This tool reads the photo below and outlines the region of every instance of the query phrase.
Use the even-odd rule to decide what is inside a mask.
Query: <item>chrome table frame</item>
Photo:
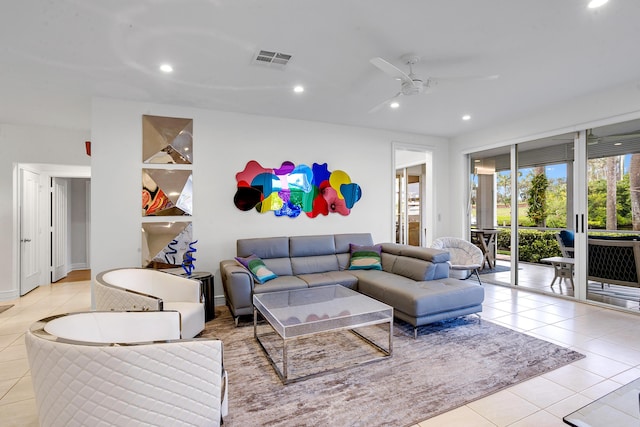
[[[253,298],[254,324],[254,336],[283,384],[287,384],[320,375],[341,370],[352,366],[364,364],[384,359],[392,355],[393,347],[393,308],[369,297],[339,285],[289,291],[273,292],[262,294],[254,294]],[[300,338],[324,333],[341,331],[348,330],[361,339],[381,352],[382,356],[355,362],[350,364],[293,378],[289,378],[289,357],[287,348],[290,343]],[[262,296],[275,296],[279,294],[284,297],[292,294],[324,292],[330,288],[334,288],[341,293],[354,294],[351,297],[380,307],[372,313],[357,313],[353,315],[342,315],[310,322],[306,321],[290,326],[300,329],[306,326],[312,326],[310,331],[300,332],[293,332],[290,337],[286,332],[286,327],[281,323],[281,319],[274,318],[261,301]],[[388,345],[384,347],[354,329],[386,323],[388,327]],[[280,368],[261,338],[274,334],[279,336],[282,341],[282,368]],[[272,330],[266,333],[258,334],[258,318],[260,314]],[[340,311],[344,308],[335,302],[340,300],[331,300],[335,310]],[[361,321],[362,315],[373,314],[372,319]]]

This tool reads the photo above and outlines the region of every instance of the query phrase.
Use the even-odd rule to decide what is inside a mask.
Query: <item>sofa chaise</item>
[[[394,316],[413,325],[415,335],[419,326],[438,321],[481,312],[484,298],[484,289],[478,283],[449,278],[449,253],[441,250],[389,243],[374,245],[370,234],[366,233],[240,239],[237,243],[237,258],[220,261],[220,271],[227,303],[237,324],[239,316],[253,314],[252,297],[254,293],[281,291],[336,284],[341,284],[394,307]],[[380,266],[352,265],[353,249],[374,248],[380,252]],[[268,272],[273,274],[262,284],[243,262],[248,259],[258,259]]]

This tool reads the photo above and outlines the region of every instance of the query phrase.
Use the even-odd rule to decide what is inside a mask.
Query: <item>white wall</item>
[[[92,141],[91,262],[93,275],[107,269],[128,266],[140,266],[141,224],[142,114],[176,117],[194,118],[193,204],[194,208],[193,223],[194,239],[198,239],[195,270],[215,272],[216,296],[222,295],[218,263],[235,255],[235,243],[238,238],[267,236],[362,232],[371,232],[376,242],[392,240],[393,165],[391,160],[392,142],[427,145],[434,148],[435,177],[445,172],[448,159],[447,141],[442,138],[269,117],[204,110],[177,106],[138,103],[107,99],[95,99],[92,108]],[[277,167],[287,160],[299,164],[328,163],[329,170],[344,170],[362,189],[363,195],[349,216],[332,214],[311,219],[303,215],[294,219],[238,210],[233,203],[236,186],[235,176],[252,159],[267,167]],[[447,204],[448,178],[436,183],[435,205],[441,208],[433,217],[448,218]]]
[[[631,83],[600,92],[581,97],[542,111],[534,112],[523,119],[515,119],[505,124],[454,138],[450,142],[450,171],[452,194],[459,195],[451,201],[452,206],[466,206],[468,196],[466,189],[468,178],[465,172],[467,166],[464,154],[492,148],[590,128],[640,118],[640,83]],[[466,209],[456,208],[451,211],[450,223],[452,228],[446,232],[454,236],[465,236],[467,232],[465,219]]]
[[[19,295],[18,282],[19,271],[17,267],[19,245],[17,243],[18,236],[13,234],[13,229],[16,219],[14,215],[14,205],[17,201],[17,195],[14,190],[14,175],[17,163],[63,164],[68,165],[80,165],[89,166],[90,158],[85,154],[84,141],[89,139],[89,131],[70,130],[51,127],[4,124],[0,124],[0,147],[2,151],[0,158],[0,237],[0,270],[11,274],[6,273],[0,283],[0,301],[15,298]]]

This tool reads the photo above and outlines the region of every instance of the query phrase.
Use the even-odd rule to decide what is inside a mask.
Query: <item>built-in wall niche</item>
[[[142,267],[163,268],[173,268],[182,266],[186,262],[190,262],[190,254],[195,251],[193,238],[192,225],[190,222],[151,222],[142,224]]]
[[[166,169],[142,169],[142,216],[175,216],[192,215],[192,173],[190,170]]]
[[[143,146],[142,161],[147,164],[193,164],[193,119],[168,117],[147,115],[143,115],[143,126],[142,130]]]
[[[143,267],[156,268],[170,268],[183,267],[189,276],[193,268],[195,245],[191,222],[169,217],[182,217],[191,216],[193,212],[192,198],[193,194],[192,162],[193,158],[193,119],[142,115],[142,130],[143,166],[141,175],[142,187],[142,214],[144,218],[141,229],[141,263]],[[152,217],[163,217],[163,221]]]

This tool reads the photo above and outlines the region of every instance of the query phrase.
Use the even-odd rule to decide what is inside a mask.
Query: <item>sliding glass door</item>
[[[519,270],[517,285],[540,291],[569,296],[575,296],[575,283],[573,279],[573,267],[574,263],[572,250],[560,248],[560,237],[573,236],[573,212],[574,154],[575,132],[517,144],[518,207],[517,222],[518,256]]]
[[[586,299],[635,310],[639,310],[640,291],[640,122],[634,121],[586,130],[587,167],[586,172],[588,191],[587,275]]]
[[[640,119],[521,143],[507,147],[471,153],[469,157],[471,172],[469,206],[470,239],[474,239],[474,229],[497,229],[494,267],[484,266],[486,281],[521,287],[636,310],[640,309]],[[499,270],[506,267],[512,271],[510,275],[502,274]]]
[[[480,271],[484,280],[500,283],[511,284],[512,280],[510,272],[512,264],[511,239],[511,232],[512,214],[516,201],[515,193],[512,183],[510,146],[503,148],[474,153],[469,156],[470,177],[469,182],[470,191],[468,208],[470,229],[469,239],[483,252],[484,258],[483,265]]]

